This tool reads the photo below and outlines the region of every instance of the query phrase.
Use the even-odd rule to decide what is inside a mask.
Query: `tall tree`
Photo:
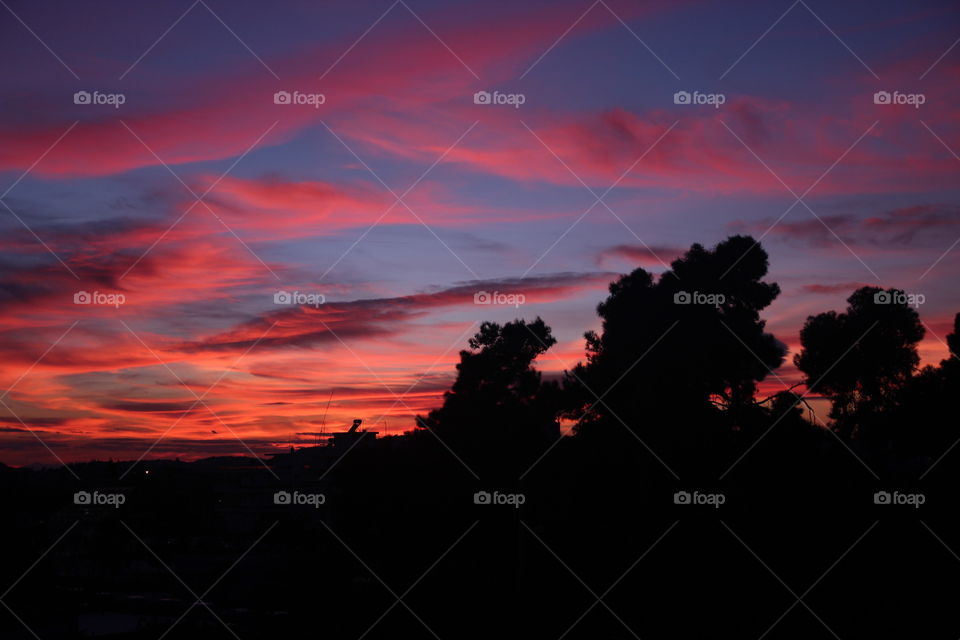
[[[540,439],[556,429],[556,385],[543,383],[540,373],[532,367],[534,360],[556,342],[549,327],[539,317],[531,323],[521,319],[503,325],[484,321],[479,332],[469,340],[470,350],[461,350],[457,376],[450,390],[445,393],[443,405],[417,421],[423,426],[432,429],[443,438],[468,443],[473,446],[483,442],[498,446],[507,441],[520,442]]]
[[[658,278],[640,267],[609,285],[609,297],[596,308],[602,320],[601,333],[587,332],[587,363],[577,365],[566,377],[565,386],[573,401],[567,412],[571,417],[582,417],[581,428],[594,423],[613,420],[626,422],[631,429],[639,429],[641,423],[655,420],[659,429],[670,426],[665,421],[681,418],[687,426],[698,417],[715,416],[715,407],[740,408],[752,403],[757,382],[782,363],[786,348],[767,332],[759,314],[780,294],[778,285],[762,281],[768,270],[768,255],[750,236],[731,236],[710,251],[697,243]]]
[[[949,350],[953,359],[960,359],[960,313],[957,313],[954,318],[953,333],[949,334],[946,339]]]
[[[879,427],[871,434],[883,439],[883,444],[901,459],[915,456],[925,460],[921,465],[924,471],[930,468],[931,462],[950,451],[960,435],[956,418],[955,400],[960,394],[960,314],[956,314],[954,321],[953,332],[946,337],[949,355],[936,366],[926,366],[909,380],[897,393],[895,408]],[[937,472],[941,474],[947,465],[940,465]]]
[[[899,392],[911,377],[919,364],[917,345],[924,335],[924,328],[916,311],[908,306],[901,290],[862,286],[849,297],[847,310],[841,314],[831,311],[808,317],[800,334],[802,348],[793,361],[803,373],[809,389],[822,393],[832,400],[831,416],[834,420],[837,431],[846,436],[854,436],[863,423],[874,421],[878,415],[892,408]]]

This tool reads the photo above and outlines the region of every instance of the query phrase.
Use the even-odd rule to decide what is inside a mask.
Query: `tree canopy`
[[[800,333],[802,349],[794,358],[795,365],[804,373],[808,390],[823,393],[833,400],[831,415],[841,433],[852,436],[855,424],[892,408],[898,393],[914,373],[919,363],[917,344],[923,338],[925,331],[917,312],[906,304],[902,290],[862,287],[849,296],[847,311],[840,313],[831,311],[808,317]]]
[[[423,425],[436,430],[439,434],[495,441],[507,438],[514,439],[547,431],[556,425],[556,410],[551,408],[548,401],[551,391],[541,380],[541,374],[532,367],[534,360],[557,342],[549,328],[539,316],[532,323],[519,319],[502,325],[485,321],[469,342],[470,350],[461,351],[456,378],[450,390],[445,393],[443,405],[418,421]]]
[[[709,250],[696,243],[658,279],[641,267],[611,283],[608,298],[596,308],[602,322],[602,331],[586,333],[587,362],[574,368],[567,378],[567,389],[576,394],[576,401],[567,411],[571,417],[586,414],[584,425],[612,417],[635,425],[652,416],[705,414],[711,412],[717,403],[730,408],[752,402],[757,383],[782,363],[786,349],[773,335],[765,332],[765,323],[759,315],[781,292],[777,284],[762,281],[768,270],[768,255],[754,240],[747,236],[733,236]]]

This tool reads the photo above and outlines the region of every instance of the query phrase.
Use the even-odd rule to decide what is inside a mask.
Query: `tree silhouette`
[[[946,339],[947,344],[952,357],[946,360],[956,362],[960,357],[960,313],[957,313],[954,318],[953,333],[949,334]]]
[[[768,269],[767,253],[749,236],[732,236],[709,250],[696,243],[658,279],[640,267],[609,285],[610,296],[596,308],[602,320],[602,332],[587,332],[587,363],[578,365],[566,376],[565,389],[570,395],[566,414],[581,420],[577,429],[588,430],[589,425],[618,420],[637,430],[644,421],[667,427],[667,421],[683,421],[684,427],[699,424],[701,419],[717,417],[717,407],[740,410],[752,405],[757,382],[782,363],[786,348],[767,332],[758,314],[780,294],[778,285],[761,281]]]
[[[947,335],[945,340],[949,352],[947,357],[939,363],[939,367],[925,367],[924,373],[937,376],[941,379],[943,386],[943,396],[952,399],[960,389],[960,312],[954,316],[953,332]]]
[[[905,459],[916,456],[927,461],[918,463],[926,470],[930,465],[930,461],[949,451],[960,435],[957,428],[955,400],[960,392],[960,313],[954,319],[954,330],[946,339],[950,354],[936,366],[927,366],[913,376],[897,390],[894,407],[880,424],[874,425],[873,440],[879,440],[889,450],[895,452],[894,464],[902,464]]]
[[[808,317],[800,333],[802,351],[795,356],[794,363],[805,375],[808,388],[822,393],[832,400],[831,416],[835,421],[835,429],[844,436],[853,437],[877,420],[883,412],[891,410],[897,402],[898,393],[913,374],[919,363],[916,345],[924,337],[924,329],[917,312],[906,304],[901,290],[862,286],[849,297],[847,310],[843,314],[831,311]]]
[[[450,390],[445,393],[443,406],[430,412],[426,418],[417,417],[419,425],[433,430],[446,442],[474,452],[479,456],[502,460],[507,450],[515,452],[534,448],[540,450],[545,439],[558,437],[558,384],[542,382],[540,373],[533,368],[532,362],[556,342],[549,328],[540,317],[530,323],[520,319],[502,325],[485,321],[469,343],[471,350],[461,350],[457,377]]]

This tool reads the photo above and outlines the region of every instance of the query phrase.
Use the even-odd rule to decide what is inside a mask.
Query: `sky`
[[[956,285],[960,264],[960,6],[950,2],[625,2],[621,0],[342,2],[206,0],[153,3],[2,0],[0,15],[0,461],[9,464],[268,453],[315,442],[318,434],[346,429],[355,417],[383,433],[402,433],[433,406],[452,382],[459,353],[481,322],[543,317],[559,341],[536,365],[552,376],[584,359],[583,332],[600,327],[595,309],[613,278],[641,266],[657,274],[694,242],[710,247],[736,232],[761,238],[782,294],[763,314],[769,330],[790,348],[786,364],[765,380],[760,391],[774,392],[801,380],[791,361],[806,316],[843,306],[858,285],[897,287],[913,295],[928,333],[919,348],[924,364],[937,364],[960,301]]]

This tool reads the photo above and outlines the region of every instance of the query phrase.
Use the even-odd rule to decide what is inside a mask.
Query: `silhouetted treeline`
[[[788,349],[766,329],[762,314],[781,291],[766,280],[769,257],[752,238],[735,236],[710,249],[695,245],[658,278],[640,268],[615,281],[598,309],[602,328],[586,335],[586,359],[556,380],[545,379],[534,365],[557,342],[544,320],[485,323],[460,356],[456,379],[441,405],[404,436],[346,439],[335,446],[302,448],[266,462],[242,457],[181,461],[99,462],[41,471],[0,467],[0,482],[8,509],[0,577],[1,600],[0,637],[56,639],[261,638],[583,638],[920,638],[956,636],[955,602],[960,594],[956,505],[960,315],[946,340],[952,355],[940,364],[918,369],[917,347],[925,327],[899,290],[865,287],[851,293],[847,309],[808,317],[794,359],[805,383],[759,398],[758,383],[777,375]],[[77,502],[76,492],[125,496],[117,506]],[[814,419],[804,393],[830,399],[830,415]]]
[[[768,271],[768,255],[752,237],[733,236],[709,250],[696,244],[658,278],[641,267],[611,283],[608,298],[596,307],[602,322],[602,331],[586,333],[586,360],[566,372],[560,384],[544,381],[531,364],[556,342],[544,320],[486,323],[461,356],[457,378],[440,408],[417,421],[463,453],[514,478],[542,452],[544,436],[563,419],[572,421],[574,435],[583,442],[636,438],[667,464],[707,478],[733,463],[737,445],[747,445],[775,428],[795,439],[797,447],[834,436],[888,470],[933,463],[960,437],[952,403],[960,386],[960,313],[947,340],[952,355],[938,365],[919,369],[917,346],[926,331],[908,295],[901,290],[863,287],[851,293],[845,312],[828,311],[808,318],[800,333],[801,351],[794,356],[794,363],[804,375],[802,395],[781,381],[775,370],[784,363],[787,347],[767,330],[760,313],[780,295],[779,285],[763,281]],[[830,399],[829,421],[815,415],[808,402],[808,396]],[[757,383],[771,377],[785,389],[767,398],[758,398]]]

